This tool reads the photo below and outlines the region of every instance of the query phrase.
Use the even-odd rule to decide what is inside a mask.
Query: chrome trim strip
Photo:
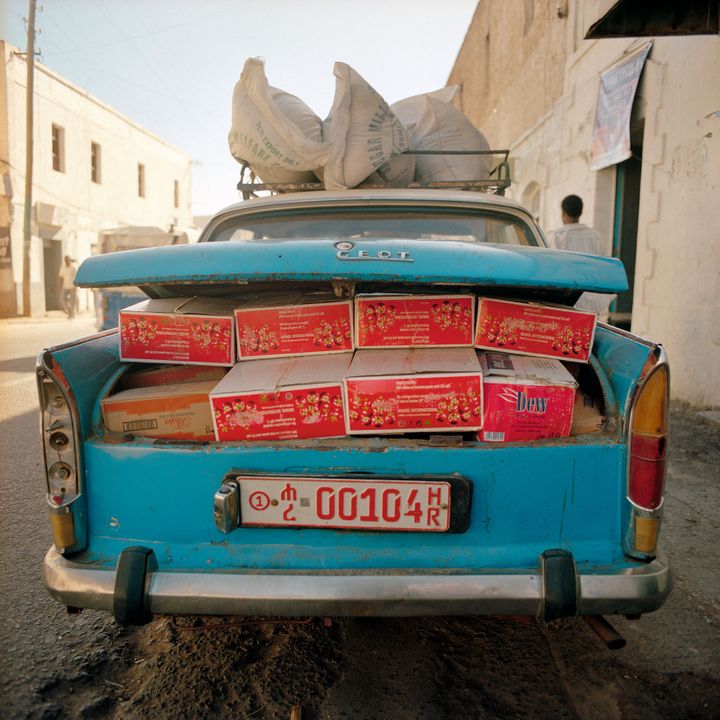
[[[153,572],[148,582],[152,614],[193,614],[287,616],[408,616],[450,614],[537,615],[542,603],[542,579],[539,572],[507,571],[465,573],[377,570],[360,573],[336,572],[300,572],[292,573],[247,571],[225,572]],[[650,563],[600,573],[580,574],[579,614],[646,613],[661,606],[671,589],[670,567],[662,556]],[[64,605],[112,611],[116,570],[98,569],[66,559],[51,548],[45,557],[44,582],[51,595]]]

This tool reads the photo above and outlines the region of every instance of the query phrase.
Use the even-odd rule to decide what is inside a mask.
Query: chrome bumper
[[[361,572],[336,571],[295,573],[266,571],[187,572],[155,571],[147,576],[146,591],[151,614],[194,615],[309,616],[411,616],[457,614],[502,615],[539,615],[545,602],[541,572],[445,572],[377,570]],[[661,606],[671,589],[670,567],[662,556],[651,562],[621,569],[578,574],[577,615],[634,614],[650,612]],[[66,606],[112,611],[117,572],[67,560],[51,546],[44,561],[44,582],[51,595]]]

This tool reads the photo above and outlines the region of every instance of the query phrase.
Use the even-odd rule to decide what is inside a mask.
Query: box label
[[[296,389],[282,389],[275,392],[245,393],[233,396],[211,397],[217,440],[283,440],[341,436],[345,434],[345,423],[341,385]]]
[[[296,305],[273,308],[257,308],[239,309],[235,312],[238,336],[238,353],[240,358],[265,357],[353,351],[350,302],[340,303]]]
[[[440,430],[457,431],[478,429],[481,425],[482,412],[481,375],[467,375],[359,378],[346,379],[348,428],[349,433],[382,433],[419,432]]]
[[[593,341],[596,318],[594,314],[556,308],[480,298],[478,310],[477,331],[475,341],[476,348],[501,349],[507,352],[544,356],[587,363]]]
[[[486,441],[505,442],[533,440],[543,438],[564,437],[569,435],[572,422],[575,388],[545,385],[528,385],[516,383],[486,383],[483,388],[484,396],[483,428],[478,434],[478,439]]]
[[[362,297],[356,298],[357,328],[357,347],[378,347],[472,346],[473,340],[473,314],[474,298],[467,296],[439,296],[433,297],[380,298]]]
[[[232,317],[204,317],[185,315],[138,313],[120,313],[120,354],[123,359],[160,362],[183,362],[222,365],[233,365],[232,340]]]

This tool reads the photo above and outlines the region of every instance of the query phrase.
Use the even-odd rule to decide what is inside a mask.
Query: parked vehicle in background
[[[104,254],[151,247],[181,244],[188,244],[188,236],[184,233],[165,232],[156,227],[134,226],[126,226],[112,229],[99,233],[99,253]],[[102,288],[95,291],[95,304],[98,330],[103,331],[118,326],[118,314],[120,310],[141,300],[145,295],[136,286]]]
[[[156,614],[218,614],[296,616],[467,614],[531,615],[545,621],[564,616],[637,615],[658,609],[670,590],[670,568],[657,548],[663,505],[664,461],[667,436],[668,364],[661,346],[600,323],[588,363],[566,364],[579,386],[579,402],[595,409],[595,421],[575,426],[569,437],[502,443],[482,441],[473,432],[378,435],[266,442],[172,441],[107,432],[99,404],[135,366],[121,360],[115,330],[42,352],[38,372],[49,508],[56,540],[44,563],[45,585],[66,606],[110,610],[121,623],[143,623]],[[616,293],[628,288],[620,261],[549,249],[531,213],[515,202],[485,192],[413,188],[291,193],[250,199],[217,213],[194,245],[137,250],[89,258],[78,271],[78,285],[98,289],[137,286],[150,298],[233,298],[240,302],[270,294],[326,292],[343,299],[364,293],[467,294],[571,308],[584,291]],[[264,524],[252,519],[261,498],[278,511]],[[437,497],[443,523],[433,523],[430,510]],[[305,513],[287,512],[291,500]]]

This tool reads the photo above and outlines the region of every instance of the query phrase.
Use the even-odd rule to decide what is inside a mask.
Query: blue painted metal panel
[[[52,352],[54,360],[60,365],[75,397],[80,415],[81,436],[86,437],[91,431],[93,414],[98,403],[99,391],[121,366],[119,360],[118,336],[114,333],[96,337],[85,342]]]
[[[383,239],[354,240],[353,256],[362,250],[375,259],[379,250],[390,253],[389,259],[357,260],[338,259],[333,240],[273,240],[250,242],[222,242],[151,248],[90,257],[80,266],[75,284],[84,287],[186,283],[236,283],[277,280],[314,281],[338,279],[427,283],[462,284],[527,288],[551,288],[605,292],[624,292],[627,288],[627,279],[621,262],[616,259],[544,248],[447,241]],[[411,262],[398,259],[400,253],[407,253]]]
[[[654,347],[643,341],[633,339],[625,335],[621,335],[609,329],[599,326],[596,330],[593,353],[604,368],[615,394],[621,416],[626,415],[628,410],[628,405],[646,363],[654,355]]]
[[[550,547],[570,548],[579,564],[604,565],[623,561],[620,545],[620,507],[626,446],[605,438],[590,444],[560,441],[500,447],[477,444],[466,448],[402,447],[381,440],[362,447],[333,448],[310,444],[305,446],[211,445],[203,447],[156,446],[145,440],[126,445],[105,445],[97,439],[85,444],[90,524],[90,557],[95,560],[105,558],[110,565],[123,547],[134,544],[152,544],[162,567],[173,568],[268,568],[272,569],[407,568],[535,567],[539,553]],[[474,488],[470,531],[460,534],[367,533],[311,529],[242,528],[226,536],[214,528],[212,498],[226,472],[238,468],[265,473],[330,474],[361,472],[385,476],[459,473],[472,481]]]

